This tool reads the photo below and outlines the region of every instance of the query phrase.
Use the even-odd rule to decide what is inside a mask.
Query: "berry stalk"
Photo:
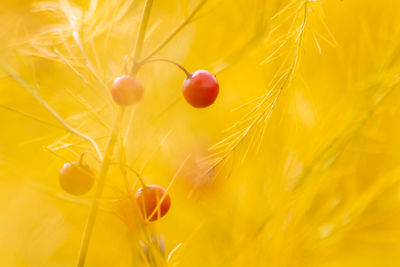
[[[153,62],[165,62],[173,64],[179,68],[185,73],[188,78],[191,76],[191,73],[184,67],[182,65],[171,60],[165,59],[161,59],[161,58],[159,59],[152,59],[144,61],[140,63],[137,64],[141,66],[143,66],[142,65]]]

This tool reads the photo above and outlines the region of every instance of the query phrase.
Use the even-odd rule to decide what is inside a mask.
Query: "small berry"
[[[59,181],[61,188],[70,194],[75,195],[81,195],[86,193],[93,187],[94,181],[93,176],[93,172],[89,166],[81,162],[72,162],[62,165],[64,166],[60,169],[59,176]]]
[[[121,106],[129,106],[135,104],[140,101],[143,95],[144,90],[141,82],[137,79],[131,76],[127,75],[123,75],[115,79],[111,89],[111,94],[114,101]]]
[[[159,219],[165,215],[168,211],[170,207],[171,203],[170,197],[164,188],[158,185],[147,185],[138,189],[135,196],[137,203],[142,214],[145,220],[154,221]]]
[[[207,107],[214,103],[218,95],[219,91],[219,85],[217,80],[215,76],[208,72],[204,70],[198,70],[188,76],[185,80],[183,86],[183,94],[188,103],[194,107],[198,108],[202,108]]]

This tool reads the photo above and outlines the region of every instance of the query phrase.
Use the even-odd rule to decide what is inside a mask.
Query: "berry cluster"
[[[187,76],[183,83],[182,93],[187,102],[192,106],[196,108],[204,108],[213,104],[218,96],[219,90],[219,85],[215,76],[204,70],[200,70],[190,73],[182,66],[172,61],[161,59],[155,60],[153,59],[141,64],[153,61],[166,61],[174,64],[184,71]],[[143,186],[137,190],[135,197],[138,207],[145,221],[154,221],[159,219],[165,215],[170,208],[171,200],[167,190],[158,185],[147,185],[141,180]],[[61,169],[59,175],[59,183],[63,190],[72,195],[81,195],[86,193],[93,187],[95,174],[89,166],[83,162],[83,154],[79,161],[66,163]],[[144,88],[140,80],[133,76],[129,75],[123,75],[116,78],[113,83],[111,89],[111,96],[115,103],[122,107],[130,106],[138,103],[144,95]]]

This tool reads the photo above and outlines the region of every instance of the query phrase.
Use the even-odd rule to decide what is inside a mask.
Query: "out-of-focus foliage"
[[[147,64],[137,73],[145,87],[145,97],[126,117],[121,125],[128,164],[132,170],[140,172],[146,182],[168,186],[172,201],[171,209],[164,219],[145,226],[137,222],[134,205],[127,195],[119,167],[111,167],[88,253],[87,266],[329,266],[399,266],[400,262],[400,53],[400,2],[393,0],[322,0],[318,1],[208,0],[192,19],[155,57],[172,59],[191,70],[206,69],[217,75],[221,91],[216,103],[209,108],[200,110],[191,108],[180,95],[184,74],[172,65],[162,62]],[[83,151],[95,152],[89,143],[65,131],[53,117],[15,78],[21,78],[45,99],[69,124],[95,139],[103,151],[115,116],[107,90],[115,77],[124,72],[124,56],[132,55],[145,1],[66,1],[30,1],[2,0],[0,4],[0,64],[0,105],[0,262],[0,266],[71,266],[75,264],[93,193],[78,198],[66,195],[58,185],[58,170],[65,162],[76,160]],[[142,54],[151,53],[203,1],[154,0]],[[93,152],[85,157],[94,170],[100,168]],[[128,172],[131,190],[139,186],[134,172]],[[112,160],[119,161],[119,152]]]

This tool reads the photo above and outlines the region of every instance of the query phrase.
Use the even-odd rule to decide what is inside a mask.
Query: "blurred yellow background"
[[[188,105],[181,96],[184,74],[172,65],[161,62],[144,65],[138,74],[145,87],[145,97],[134,109],[130,109],[122,124],[122,132],[126,134],[127,163],[135,170],[142,171],[144,182],[170,186],[171,210],[164,218],[145,227],[146,236],[158,236],[165,247],[156,252],[147,249],[138,225],[129,223],[130,207],[122,204],[126,194],[120,170],[116,165],[111,168],[88,252],[86,266],[327,266],[400,266],[400,91],[400,2],[393,0],[323,0],[319,1],[208,0],[198,11],[190,22],[154,57],[170,59],[182,64],[190,71],[205,69],[216,74],[220,87],[220,94],[215,104],[208,108],[199,110]],[[2,0],[0,4],[0,63],[13,70],[30,85],[71,125],[95,139],[104,151],[115,114],[105,91],[124,68],[124,56],[132,54],[145,1],[30,1]],[[2,68],[0,72],[0,247],[0,266],[74,266],[89,210],[93,191],[81,197],[70,196],[58,186],[58,171],[65,162],[76,160],[83,151],[94,151],[88,143],[67,133],[45,108]],[[202,1],[197,0],[164,1],[154,0],[142,54],[150,54]],[[86,159],[94,169],[99,170],[99,163],[89,154]],[[135,175],[128,173],[134,191],[138,186]],[[161,261],[142,260],[154,252]],[[84,54],[79,48],[76,39],[81,39]],[[205,172],[217,164],[211,175]]]

